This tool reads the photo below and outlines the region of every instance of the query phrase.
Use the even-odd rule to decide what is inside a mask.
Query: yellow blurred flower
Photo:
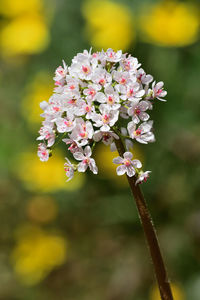
[[[113,2],[108,0],[86,0],[83,6],[83,14],[86,20],[86,33],[90,40],[92,45],[98,49],[103,49],[112,48],[115,50],[125,50],[129,48],[135,37],[135,34],[133,26],[132,17],[127,7],[122,4]]]
[[[139,19],[140,20],[139,24],[141,29],[142,37],[145,41],[156,44],[162,46],[175,46],[179,47],[188,45],[194,43],[199,37],[199,10],[193,5],[189,3],[179,2],[171,0],[173,1],[163,1],[150,7],[144,11]]]
[[[48,45],[50,38],[48,29],[41,15],[35,14],[26,14],[15,18],[3,27],[0,33],[0,37],[1,51],[3,56],[8,57],[13,56],[21,54],[33,54],[38,53],[44,50]]]
[[[118,152],[111,152],[110,147],[106,146],[102,143],[98,145],[96,150],[94,154],[94,157],[96,161],[99,170],[99,174],[98,175],[106,179],[110,179],[114,181],[118,184],[122,186],[125,186],[129,184],[127,184],[127,180],[125,175],[121,176],[117,176],[116,171],[117,165],[112,162],[115,157],[119,156]],[[134,156],[134,159],[139,159],[143,164],[144,159],[143,155],[141,151],[137,145],[134,145],[134,148],[132,152]]]
[[[58,213],[58,208],[53,198],[46,196],[35,196],[28,201],[27,208],[26,207],[27,214],[31,220],[40,223],[46,223],[50,222],[55,219]]]
[[[18,238],[17,243],[11,254],[11,260],[13,264],[14,269],[16,273],[24,284],[31,285],[36,284],[47,276],[51,270],[58,266],[63,264],[66,260],[66,250],[67,252],[66,242],[64,238],[55,234],[47,233],[41,229],[37,227],[30,226],[26,226],[21,228],[18,232]]]
[[[74,177],[70,182],[66,182],[67,178],[64,171],[64,164],[65,162],[64,155],[57,150],[53,150],[53,156],[46,162],[41,162],[37,156],[36,152],[29,152],[21,154],[18,159],[17,164],[17,173],[18,177],[22,180],[28,189],[32,190],[36,190],[42,192],[52,192],[63,189],[65,190],[72,191],[78,189],[84,185],[85,174],[77,172]]]
[[[185,300],[185,298],[183,290],[181,287],[175,284],[171,284],[172,291],[174,299],[175,300]],[[153,300],[160,300],[160,294],[157,286],[154,286],[150,294],[150,298],[148,299]]]
[[[42,7],[42,1],[40,0],[27,0],[29,1],[19,0],[15,1],[11,0],[1,0],[0,11],[0,13],[6,16],[11,17],[17,16],[17,15],[33,11],[40,11]]]
[[[53,92],[53,87],[54,87],[52,78],[50,78],[48,74],[40,72],[36,76],[32,81],[27,87],[26,90],[26,94],[22,102],[21,109],[22,107],[22,112],[27,121],[29,121],[29,122],[31,126],[34,130],[36,129],[32,126],[35,122],[35,124],[40,124],[43,119],[40,115],[43,112],[39,105],[43,100],[48,101]]]

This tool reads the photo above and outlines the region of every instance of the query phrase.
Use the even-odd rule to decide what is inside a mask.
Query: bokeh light
[[[148,42],[163,46],[176,47],[180,47],[191,44],[197,41],[199,37],[200,23],[198,7],[191,3],[187,3],[176,1],[171,0],[169,1],[162,1],[152,5],[148,7],[149,8],[144,7],[144,11],[139,18],[140,20],[141,38]]]
[[[83,7],[83,14],[86,20],[86,27],[85,31],[88,38],[91,42],[91,45],[98,49],[103,49],[112,48],[115,50],[122,49],[120,50],[125,50],[129,49],[135,38],[135,34],[133,22],[133,17],[129,9],[122,3],[117,3],[113,1],[103,0],[104,1],[92,0],[85,0]]]

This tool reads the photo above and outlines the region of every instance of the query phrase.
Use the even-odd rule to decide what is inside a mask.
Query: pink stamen
[[[91,111],[91,107],[87,105],[85,108],[86,113],[87,112],[90,112]]]
[[[114,101],[113,97],[111,96],[108,97],[108,102],[112,104]]]
[[[67,103],[71,104],[75,104],[76,103],[76,99],[70,99]]]
[[[131,165],[131,162],[128,160],[124,160],[123,164],[128,167],[129,166]]]
[[[138,129],[133,133],[137,136],[139,136],[141,134],[141,130],[139,129]]]
[[[105,114],[103,117],[103,121],[104,123],[108,123],[109,119],[109,115]]]
[[[138,108],[137,109],[136,107],[135,112],[138,116],[141,112],[142,111]]]
[[[125,84],[126,83],[126,79],[124,78],[123,77],[120,81],[121,84]]]
[[[105,78],[104,80],[103,78],[99,80],[99,84],[104,85],[105,83]]]
[[[81,132],[79,135],[83,138],[87,138],[88,135],[87,132]]]
[[[61,109],[58,107],[53,107],[53,110],[57,112]]]
[[[89,68],[86,66],[82,66],[82,71],[87,74],[89,73]]]

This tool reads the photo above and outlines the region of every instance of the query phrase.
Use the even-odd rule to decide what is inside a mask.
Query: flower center
[[[87,132],[85,131],[83,132],[82,132],[79,134],[81,138],[87,138],[88,136]]]
[[[109,121],[109,115],[105,114],[103,117],[103,123],[108,123]]]
[[[57,112],[61,109],[60,108],[56,106],[57,107],[53,107],[53,110]]]
[[[157,92],[158,96],[159,95],[163,92],[163,89],[159,89]]]
[[[72,122],[70,121],[64,121],[64,124],[68,127],[70,127],[72,124]]]
[[[91,107],[87,105],[85,108],[86,113],[87,112],[90,112],[91,111]]]
[[[141,110],[138,108],[135,109],[135,114],[138,115],[141,113]]]
[[[87,158],[83,160],[84,165],[85,164],[88,164],[89,162],[89,158]]]
[[[96,92],[94,89],[90,89],[89,92],[90,95],[93,96],[97,93]]]
[[[137,136],[139,136],[141,134],[141,130],[139,129],[138,129],[134,131],[134,135]]]
[[[67,102],[70,104],[76,104],[76,99],[71,99]]]
[[[103,135],[103,139],[104,141],[108,141],[110,137],[109,134],[105,133]]]
[[[90,70],[88,66],[82,66],[82,71],[86,74],[88,74]]]
[[[123,164],[128,167],[128,166],[132,165],[131,164],[130,160],[126,159],[127,160],[124,160]]]
[[[121,84],[125,84],[126,83],[126,79],[125,78],[121,78],[120,82]]]
[[[114,102],[114,100],[112,96],[109,96],[107,100],[107,101],[109,104],[113,104]]]
[[[99,84],[104,85],[105,83],[105,79],[103,78],[99,80]]]

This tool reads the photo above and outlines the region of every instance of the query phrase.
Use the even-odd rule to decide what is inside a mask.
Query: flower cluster
[[[95,174],[99,173],[94,158],[90,157],[97,142],[102,142],[106,145],[110,145],[112,151],[116,149],[114,141],[120,138],[125,145],[127,152],[125,152],[123,158],[119,157],[112,160],[116,164],[121,164],[117,168],[117,174],[122,176],[125,172],[128,176],[136,176],[138,184],[146,180],[150,171],[145,172],[141,171],[142,163],[136,159],[132,160],[132,154],[128,151],[133,145],[134,140],[140,143],[146,144],[155,140],[152,130],[153,123],[150,119],[149,113],[157,99],[163,101],[167,93],[163,88],[163,82],[156,83],[151,75],[146,74],[138,60],[130,55],[123,54],[121,50],[115,52],[109,48],[105,53],[104,51],[92,53],[85,50],[73,58],[72,63],[69,67],[63,62],[63,66],[58,67],[55,72],[55,87],[54,92],[48,102],[43,101],[40,105],[44,112],[41,116],[45,118],[39,131],[40,136],[36,139],[43,141],[39,144],[38,155],[41,161],[47,161],[51,152],[51,149],[54,144],[61,140],[66,144],[74,159],[78,161],[77,164],[71,163],[68,158],[65,164],[65,169],[68,180],[72,179],[75,171],[85,172],[88,167]]]

